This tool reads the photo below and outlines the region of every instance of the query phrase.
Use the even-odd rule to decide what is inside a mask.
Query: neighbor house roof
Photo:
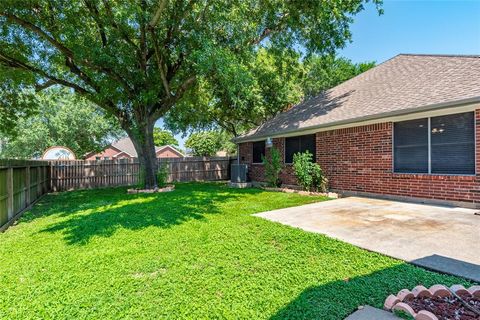
[[[124,152],[133,157],[137,157],[137,153],[135,149],[134,145],[130,138],[126,137],[125,137],[111,144],[112,147],[121,151],[122,152]],[[179,154],[183,156],[183,154],[178,150],[172,146],[168,145],[167,145],[159,147],[157,145],[155,148],[155,152],[158,153],[158,152],[167,148],[173,149],[175,151]]]
[[[243,136],[236,139],[237,142],[258,140],[273,136],[319,128],[351,123],[420,111],[454,106],[462,104],[480,102],[480,56],[400,54],[389,60],[311,99],[307,100],[280,114]]]

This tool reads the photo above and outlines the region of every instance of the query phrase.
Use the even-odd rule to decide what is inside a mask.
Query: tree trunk
[[[154,189],[158,188],[156,176],[158,169],[158,163],[157,161],[153,136],[154,121],[152,121],[143,126],[139,126],[139,132],[131,133],[129,135],[134,145],[137,152],[140,165],[140,176],[145,189]]]

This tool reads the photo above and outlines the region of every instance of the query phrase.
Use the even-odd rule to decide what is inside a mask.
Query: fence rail
[[[65,191],[79,189],[95,188],[134,185],[139,183],[140,171],[140,166],[137,159],[121,159],[119,160],[97,160],[51,161],[51,186],[53,191]],[[183,158],[164,158],[158,159],[159,164],[165,164],[168,168],[169,175],[167,181],[204,181],[225,180],[229,178],[229,166],[231,159],[228,157],[187,157]]]
[[[14,221],[15,217],[21,213],[33,203],[41,196],[49,191],[49,163],[45,161],[6,160],[0,160],[0,231],[6,228],[10,223]]]

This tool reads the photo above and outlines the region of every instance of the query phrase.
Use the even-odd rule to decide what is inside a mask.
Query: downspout
[[[237,165],[241,164],[240,163],[240,152],[239,143],[237,143]]]

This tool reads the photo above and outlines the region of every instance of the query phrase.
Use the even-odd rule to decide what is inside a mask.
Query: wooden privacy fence
[[[121,159],[119,160],[60,160],[50,161],[51,183],[51,189],[55,192],[79,189],[98,188],[116,186],[132,185],[138,183],[139,169],[139,165],[138,161],[130,159]]]
[[[0,232],[7,227],[27,208],[41,196],[50,191],[63,191],[81,189],[134,185],[139,183],[140,175],[140,166],[137,159],[104,160],[87,161],[79,160],[33,161],[19,160],[0,160]],[[160,165],[165,164],[169,171],[168,182],[177,181],[204,181],[227,180],[230,174],[229,170],[232,159],[228,157],[187,157],[183,158],[166,158],[158,159]]]
[[[15,217],[21,213],[33,203],[41,196],[49,191],[49,163],[45,161],[6,160],[0,160],[0,231],[6,228],[10,223],[14,221]]]
[[[168,180],[169,182],[176,181],[184,182],[189,181],[208,181],[225,180],[229,179],[231,158],[227,157],[185,157],[183,158],[164,158],[158,159],[160,166],[164,164],[167,165],[169,174]]]
[[[121,186],[138,184],[140,175],[140,166],[137,159],[121,159],[117,160],[99,160],[85,161],[81,160],[65,161],[50,161],[51,183],[51,189],[54,191],[64,191],[78,189]],[[167,181],[204,181],[227,180],[229,177],[229,170],[231,158],[227,157],[187,157],[183,158],[166,158],[158,159],[160,165],[165,164],[168,168],[169,175]]]

